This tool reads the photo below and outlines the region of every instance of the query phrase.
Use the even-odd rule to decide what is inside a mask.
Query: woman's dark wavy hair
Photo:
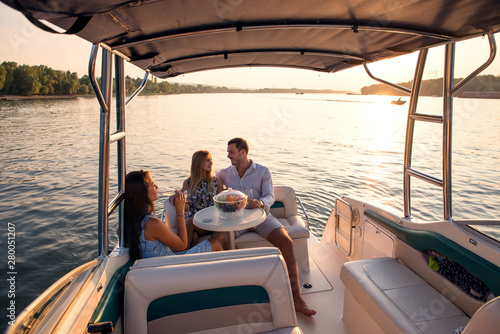
[[[148,199],[148,189],[149,172],[141,170],[128,173],[125,179],[125,190],[124,213],[124,238],[125,244],[129,249],[130,257],[133,259],[141,259],[141,254],[140,234],[141,232],[141,222],[147,213],[154,213],[154,203]]]

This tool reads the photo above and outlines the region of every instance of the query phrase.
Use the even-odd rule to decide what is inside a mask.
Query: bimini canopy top
[[[500,31],[500,0],[299,0],[150,0],[136,1],[114,0],[50,0],[46,1],[30,0],[0,0],[8,5],[22,12],[33,22],[44,19],[93,43],[97,43],[123,56],[132,63],[160,78],[167,78],[186,73],[212,69],[249,66],[275,66],[315,70],[323,72],[335,72],[361,64],[409,53],[424,48],[478,36],[488,32]]]

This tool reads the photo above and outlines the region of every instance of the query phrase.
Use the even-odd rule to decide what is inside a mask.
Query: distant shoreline
[[[246,92],[202,93],[180,93],[183,94],[232,94],[236,93],[251,94],[257,93],[264,94],[295,94],[299,95],[312,94],[341,94],[361,96],[378,95],[380,94],[365,94],[342,91],[331,91],[327,92],[302,90],[302,91],[293,93],[293,92],[251,91]],[[0,101],[28,100],[45,99],[58,99],[87,98],[95,98],[94,94],[89,95],[31,95],[27,96],[19,95],[0,95]],[[456,98],[492,99],[500,99],[500,92],[482,92],[482,94],[477,92],[467,92],[460,96],[456,96]],[[175,95],[180,95],[178,94],[148,94],[143,96]],[[397,96],[395,95],[383,95],[386,96]]]
[[[19,95],[0,95],[0,101],[19,100],[23,100],[44,99],[67,99],[81,97],[95,98],[95,95],[31,95],[27,96]]]
[[[184,93],[152,94],[145,94],[140,96],[159,96],[187,94],[256,94],[254,93],[261,94],[320,94],[352,94],[354,93],[345,91],[319,90],[315,90],[279,91],[273,91],[265,89],[261,91],[256,90],[248,91],[244,91],[203,93]],[[95,98],[94,93],[89,95],[23,95],[0,95],[0,101],[11,100],[22,100],[45,99],[67,99],[80,97],[89,98]]]

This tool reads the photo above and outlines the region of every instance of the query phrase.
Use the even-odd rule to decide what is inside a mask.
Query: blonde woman
[[[186,199],[188,205],[185,213],[186,223],[188,227],[188,236],[191,236],[190,241],[192,246],[198,242],[198,236],[210,234],[211,232],[200,229],[193,225],[192,219],[196,212],[207,207],[214,206],[213,197],[223,190],[224,186],[222,181],[216,176],[213,170],[213,162],[211,153],[205,150],[195,151],[192,157],[191,169],[189,177],[183,182],[182,190],[187,192]]]

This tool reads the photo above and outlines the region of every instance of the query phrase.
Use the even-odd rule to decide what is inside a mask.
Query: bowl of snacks
[[[243,216],[243,211],[246,206],[247,202],[247,196],[241,192],[230,188],[224,191],[213,197],[215,205],[218,210],[220,218],[231,219],[238,218]]]

